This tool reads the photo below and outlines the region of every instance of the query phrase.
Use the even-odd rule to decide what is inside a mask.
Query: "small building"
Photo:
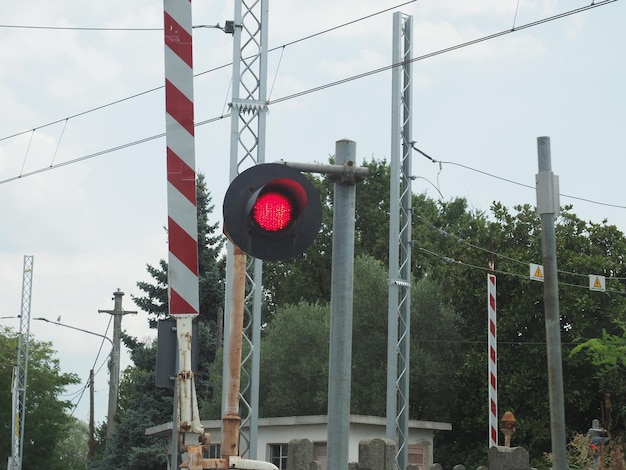
[[[315,459],[321,462],[324,470],[326,461],[327,450],[326,446],[328,417],[324,415],[302,416],[261,418],[258,421],[257,450],[256,459],[274,463],[281,470],[286,469],[288,444],[291,439],[308,439],[313,442]],[[452,425],[448,423],[414,420],[409,420],[408,459],[409,463],[417,465],[420,470],[429,469],[433,463],[433,436],[435,431],[448,431],[452,429]],[[384,438],[386,433],[386,420],[382,417],[350,415],[349,462],[358,462],[358,447],[360,440],[368,438]],[[211,445],[210,458],[220,457],[221,420],[202,421],[206,433],[210,433]],[[172,422],[145,429],[146,435],[162,436],[172,440]]]

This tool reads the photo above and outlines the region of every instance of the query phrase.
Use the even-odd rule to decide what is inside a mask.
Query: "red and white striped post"
[[[498,445],[497,384],[497,342],[496,319],[496,276],[488,273],[488,371],[489,405],[489,448]]]
[[[191,2],[187,0],[164,0],[165,34],[165,78],[166,112],[167,177],[169,264],[169,308],[172,315],[197,315],[199,302],[198,285],[198,259],[194,125],[193,84],[191,22]]]
[[[191,348],[192,320],[199,312],[197,214],[194,127],[193,75],[192,52],[192,20],[190,0],[164,0],[164,34],[167,166],[168,234],[169,251],[168,264],[168,295],[170,316],[176,318],[179,354],[179,368],[177,382],[179,396],[178,423],[179,431],[204,434],[199,420],[191,362]]]

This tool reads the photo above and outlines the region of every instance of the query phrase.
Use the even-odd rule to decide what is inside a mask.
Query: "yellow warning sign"
[[[530,279],[535,280],[543,282],[544,280],[543,270],[543,266],[538,264],[532,264],[531,262],[530,267]]]
[[[605,277],[600,275],[589,275],[589,289],[593,291],[598,291],[603,292],[606,290]]]

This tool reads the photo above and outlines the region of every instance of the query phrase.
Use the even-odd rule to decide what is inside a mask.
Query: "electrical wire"
[[[157,91],[163,89],[165,85],[161,85],[139,93],[102,105],[81,112],[67,117],[63,119],[59,119],[33,128],[0,138],[0,142],[26,133],[60,123],[64,120],[72,119],[93,112]],[[286,43],[280,46],[269,49],[268,52],[273,52],[279,50],[284,50],[285,47],[305,41],[341,28],[346,27],[389,11],[417,1],[418,0],[409,0],[409,1],[384,9],[318,32]],[[232,66],[232,62],[230,62],[196,74],[195,73],[194,78]],[[11,27],[8,25],[0,25],[0,27]],[[40,27],[45,30],[48,27]],[[91,28],[83,28],[87,31]],[[206,27],[201,25],[195,27]],[[145,29],[149,31],[155,29]]]
[[[431,222],[420,215],[416,213],[415,217],[427,226],[441,235],[447,238],[451,238],[460,243],[475,249],[506,260],[515,263],[525,266],[529,266],[531,262],[522,261],[483,247],[473,244],[462,238],[451,234],[443,229],[437,227]],[[589,275],[567,271],[557,270],[557,273],[577,277],[581,277],[587,279]],[[624,277],[610,276],[605,276],[605,279],[621,281],[622,280],[626,280]]]
[[[478,169],[460,163],[449,161],[443,161],[433,160],[433,163],[446,164],[460,167],[486,176],[529,189],[536,190],[535,186],[529,185],[506,178]],[[586,198],[560,193],[560,196],[571,199],[587,202],[592,204],[621,209],[626,209],[626,205],[622,205],[611,203],[602,202]],[[418,150],[419,153],[424,153]]]
[[[29,140],[27,148],[25,153],[24,158],[20,171],[20,175],[22,174],[25,166],[28,155],[32,142],[35,131],[34,129],[33,129]]]
[[[90,379],[87,379],[85,385],[79,390],[80,394],[69,416],[73,416],[84,395],[85,392],[90,385]],[[100,344],[94,363],[91,370],[95,370],[96,366],[104,345],[105,338],[103,337]],[[109,321],[107,327],[103,336],[106,336],[109,330],[113,316],[110,316]],[[106,362],[106,358],[97,370],[99,372]],[[97,374],[97,372],[94,372],[94,378]]]
[[[523,274],[480,266],[475,265],[458,260],[420,247],[419,250],[424,253],[450,264],[454,264],[475,270],[479,270],[484,272],[516,277],[529,280],[529,276]],[[565,282],[558,280],[559,285],[586,289],[584,290],[589,290],[589,286],[587,285],[574,284]],[[626,295],[626,292],[612,289],[607,289],[603,292]]]
[[[431,339],[411,338],[411,342],[424,343],[433,343],[456,344],[473,344],[484,345],[488,344],[488,340],[447,340]],[[548,344],[544,341],[497,341],[498,345],[514,346],[537,345],[544,345]],[[583,343],[583,341],[579,342],[561,342],[562,345],[568,345],[575,346]]]
[[[402,62],[385,66],[352,76],[282,97],[272,101],[268,102],[269,105],[295,98],[336,86],[383,72],[403,65],[417,62],[460,49],[477,44],[516,32],[576,14],[584,12],[584,11],[618,1],[619,0],[603,0],[603,1],[561,13],[519,26],[520,27],[502,31],[468,41],[413,58]]]
[[[618,1],[619,0],[605,0],[597,3],[549,17],[508,30],[490,35],[426,54],[412,59],[410,62],[416,62],[448,52],[514,32],[585,11],[586,10]],[[33,128],[0,138],[0,142],[34,130],[60,123],[64,120],[71,119],[115,105],[162,89],[165,85],[162,85],[106,104],[89,109],[79,113],[38,126]],[[341,24],[269,49],[268,52],[273,52],[284,48],[353,24],[414,2],[418,0],[411,0]],[[268,105],[291,99],[371,75],[402,65],[402,62],[375,69],[365,73],[345,78],[341,80],[273,100],[268,101]],[[198,77],[231,66],[232,62],[198,73],[193,77]]]
[[[519,0],[517,0],[517,2],[516,6],[513,20],[512,29],[515,29],[515,25],[519,9]]]
[[[434,224],[418,214],[416,214],[416,218],[426,225],[428,227],[434,230],[441,235],[447,238],[452,238],[458,242],[470,247],[484,252],[488,254],[494,255],[512,262],[527,266],[529,263],[524,262],[479,246],[472,244],[468,242],[462,238],[451,234],[443,229],[436,227]]]
[[[66,119],[57,143],[53,157],[51,161],[50,166],[54,165],[54,161],[58,152],[66,127],[67,127],[68,119]]]
[[[284,45],[281,49],[280,57],[279,58],[275,73],[274,74],[274,78],[268,94],[268,100],[271,99],[271,98],[276,81],[278,76],[278,72],[280,68],[284,54],[285,49]]]
[[[115,28],[93,27],[72,27],[50,26],[17,25],[0,24],[0,28],[13,29],[27,29],[46,30],[79,31],[162,31],[164,28]]]
[[[410,142],[413,149],[425,157],[433,163],[438,163],[441,171],[441,165],[445,164],[460,167],[477,173],[529,189],[536,190],[535,186],[522,183],[506,178],[475,168],[457,162],[437,160],[424,152],[415,146],[415,142]],[[559,194],[560,196],[571,199],[587,202],[592,204],[621,209],[626,209],[626,206],[617,204],[602,202],[586,198],[560,193]]]
[[[508,34],[583,12],[590,9],[613,3],[619,0],[604,0],[602,1],[564,12],[522,25],[516,28],[499,32],[436,51],[411,59],[410,63],[423,60],[499,37]],[[39,169],[1,180],[0,185],[19,179],[92,158],[151,141],[165,136],[165,132],[114,147],[86,155],[44,168]],[[366,77],[403,65],[403,63],[397,63],[375,69],[349,77],[278,98],[267,103],[269,105],[286,101]],[[164,86],[159,86],[143,92],[58,120],[49,123],[27,131],[20,132],[1,138],[0,142],[29,132],[114,105],[164,88]],[[406,4],[412,3],[418,0],[411,0],[397,6],[383,10],[303,38],[291,42],[270,50],[271,51],[282,48],[286,45],[291,45],[374,16]],[[196,127],[220,120],[230,115],[224,114],[195,124]],[[233,63],[229,63],[195,75],[197,76],[227,67]],[[578,198],[587,202],[595,202],[584,198]]]

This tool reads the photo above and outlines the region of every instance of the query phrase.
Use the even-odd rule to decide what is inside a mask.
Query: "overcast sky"
[[[534,180],[538,170],[536,138],[551,136],[553,172],[560,176],[561,204],[574,204],[574,212],[587,221],[600,222],[604,219],[626,231],[623,183],[626,160],[624,133],[626,115],[625,3],[618,1],[528,28],[520,27],[590,4],[573,0],[423,0],[404,3],[400,0],[320,0],[313,2],[274,0],[269,4],[269,100],[275,100],[387,66],[391,64],[393,11],[400,11],[414,18],[414,58],[518,27],[521,30],[413,63],[413,137],[419,148],[443,164],[436,164],[415,153],[413,190],[444,201],[465,196],[472,208],[486,212],[494,200],[509,206],[535,202]],[[0,35],[0,201],[2,209],[0,237],[0,317],[17,316],[20,310],[23,256],[34,255],[31,317],[44,317],[105,335],[110,316],[97,311],[113,308],[112,291],[124,290],[124,309],[136,310],[130,295],[140,295],[135,282],[149,279],[145,267],[167,257],[165,151],[164,124],[162,2],[115,0],[104,2],[24,0],[2,3]],[[390,156],[391,71],[386,71],[270,105],[267,128],[267,161],[326,162],[338,139],[356,140],[359,161]],[[196,169],[204,173],[215,204],[214,221],[220,220],[222,198],[228,183],[230,119],[224,118],[231,89],[232,37],[215,28],[194,29],[195,122],[217,119],[196,128]],[[77,373],[85,385],[91,367],[99,369],[110,349],[106,344],[97,360],[100,338],[33,320],[30,332],[39,340],[52,341],[64,371]],[[233,1],[193,1],[193,25],[213,25],[233,19]],[[96,376],[96,420],[105,420],[108,376],[105,364]],[[123,329],[141,339],[153,336],[144,313],[123,318]],[[74,415],[88,420],[88,397],[85,393]],[[298,40],[369,15],[374,16],[302,41]],[[18,328],[17,319],[2,319],[0,324]],[[118,28],[103,31],[57,28]],[[72,400],[81,387],[69,389]]]

